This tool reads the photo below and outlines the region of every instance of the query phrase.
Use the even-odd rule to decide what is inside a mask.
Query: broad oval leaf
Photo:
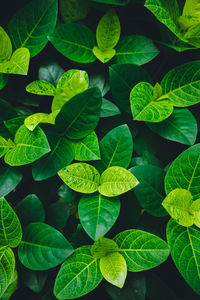
[[[74,254],[64,262],[57,276],[55,283],[54,290],[54,294],[58,300],[72,299],[80,297],[88,293],[97,287],[103,278],[99,266],[99,260],[93,257],[90,251],[91,246],[84,246],[75,250]]]
[[[83,25],[75,23],[71,23],[67,24],[61,24],[57,26],[55,30],[48,38],[49,40],[58,51],[71,60],[81,63],[86,63],[95,62],[96,58],[93,53],[92,50],[95,45],[95,37],[93,33],[90,29]]]
[[[84,195],[80,200],[78,207],[78,212],[81,224],[90,237],[94,240],[97,240],[100,236],[104,236],[111,228],[114,224],[118,217],[120,212],[120,202],[119,198],[113,198],[111,199],[100,194],[96,194],[92,195]]]
[[[29,131],[24,124],[18,130],[15,136],[15,137],[14,141],[16,146],[12,149],[7,152],[4,158],[6,163],[12,166],[16,166],[28,164],[38,159],[50,151],[50,148],[46,137],[43,131],[38,127],[33,131]]]
[[[35,94],[40,95],[54,96],[55,94],[56,89],[55,88],[52,84],[47,81],[41,80],[37,80],[32,82],[26,86],[26,90],[27,92]]]
[[[97,191],[99,186],[100,180],[100,175],[98,171],[92,166],[88,164],[84,163],[74,163],[64,168],[58,172],[59,177],[63,180],[65,184],[66,184],[72,189],[78,192],[83,193],[93,193]]]
[[[18,249],[18,255],[21,262],[24,266],[32,270],[47,270],[53,268],[57,266],[61,263],[69,256],[73,253],[73,249],[71,245],[61,233],[52,227],[46,224],[42,223],[31,223],[24,229],[22,241]]]
[[[103,172],[100,179],[100,184],[101,184],[98,189],[100,193],[101,194],[108,197],[112,197],[120,195],[132,189],[139,184],[139,183],[136,177],[130,172],[124,168],[120,167],[110,167]]]
[[[167,226],[167,238],[169,245],[171,253],[172,258],[177,268],[183,277],[189,285],[196,293],[200,294],[200,257],[199,248],[200,230],[194,226],[192,227],[185,227],[181,226],[175,221],[171,219]]]
[[[166,242],[157,236],[150,233],[139,230],[134,229],[132,230],[127,230],[120,233],[115,237],[114,236],[114,241],[118,244],[119,248],[119,253],[124,256],[127,264],[128,270],[132,272],[138,272],[150,269],[156,267],[162,263],[168,258],[169,254],[169,248]]]
[[[117,253],[112,253],[100,259],[100,269],[103,276],[108,282],[120,288],[122,288],[124,285],[126,279],[127,273],[127,266],[126,261],[123,256],[119,253],[115,252]]]
[[[83,140],[75,142],[73,144],[75,159],[75,160],[82,161],[99,160],[100,158],[100,151],[99,146],[98,139],[94,131],[92,133],[85,137]]]
[[[36,56],[47,44],[47,35],[51,33],[56,25],[57,15],[57,0],[33,0],[30,2],[16,13],[16,14],[11,20],[8,26],[8,31],[11,38],[13,44],[15,48],[25,47],[29,49],[31,56],[32,57]]]
[[[0,169],[0,198],[5,196],[9,194],[12,190],[14,190],[21,181],[23,176],[22,175],[18,168],[14,168],[7,166],[1,166]]]
[[[1,44],[0,53],[0,63],[5,61],[9,60],[12,54],[12,45],[9,37],[3,28],[0,25],[0,46]]]
[[[12,55],[9,61],[7,61],[0,63],[0,73],[16,74],[23,75],[27,75],[29,66],[30,57],[30,53],[28,49],[26,48],[20,48],[16,50],[15,50]]]
[[[0,248],[0,297],[2,297],[4,293],[7,289],[10,284],[13,275],[15,270],[15,257],[13,251],[9,248],[2,247],[4,248]]]

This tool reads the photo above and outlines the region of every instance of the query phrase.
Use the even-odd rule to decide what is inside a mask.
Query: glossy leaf
[[[10,284],[11,281],[14,273],[15,267],[15,257],[13,251],[9,248],[2,247],[1,249],[0,247],[0,297],[2,297],[4,293],[7,289]]]
[[[88,293],[94,289],[102,280],[102,276],[99,267],[99,260],[98,260],[92,256],[90,250],[91,246],[84,246],[75,250],[74,254],[64,262],[57,276],[55,283],[54,289],[54,293],[57,299],[61,300],[68,299],[72,299],[80,297]]]
[[[92,133],[85,137],[83,140],[76,142],[73,143],[74,152],[75,160],[82,161],[99,160],[100,158],[100,153],[98,139],[94,131]]]
[[[20,48],[16,50],[15,50],[12,55],[9,61],[5,61],[0,63],[0,73],[16,74],[23,75],[27,75],[29,66],[30,56],[29,50],[26,48]]]
[[[150,233],[139,230],[134,229],[132,230],[127,230],[120,233],[113,240],[118,244],[119,248],[119,253],[124,256],[127,264],[128,270],[132,272],[137,272],[147,270],[156,267],[162,263],[168,258],[169,254],[169,248],[166,242],[157,236]]]
[[[48,225],[43,223],[30,223],[25,229],[23,233],[23,238],[21,243],[18,249],[18,255],[21,262],[24,266],[32,270],[47,270],[53,268],[57,266],[61,263],[69,256],[73,253],[73,249],[71,245],[59,231]]]
[[[78,212],[81,224],[90,237],[94,240],[97,240],[101,236],[103,236],[109,231],[116,221],[119,215],[120,209],[120,202],[118,198],[113,198],[111,199],[100,194],[96,194],[92,195],[84,195],[80,200],[78,207]]]
[[[106,100],[108,99],[103,98],[102,101],[102,103],[100,115],[101,118],[109,117],[118,115],[120,114],[120,110],[119,109],[115,104],[110,101]]]
[[[4,62],[5,61],[9,60],[12,54],[12,45],[9,37],[3,28],[0,25],[0,43],[1,47],[0,52],[0,63]]]
[[[7,166],[1,166],[0,169],[0,198],[5,196],[9,194],[12,190],[14,190],[21,181],[22,179],[22,174],[18,168],[14,168]]]
[[[26,86],[26,90],[27,92],[35,94],[40,95],[54,96],[55,94],[55,88],[52,84],[47,81],[41,80],[37,80],[32,82]]]
[[[62,17],[65,22],[66,23],[70,22],[74,22],[85,18],[88,12],[89,5],[88,4],[88,0],[61,0],[60,5],[60,9]]]
[[[64,71],[61,66],[54,62],[50,62],[40,66],[38,73],[38,76],[39,80],[46,81],[47,81],[53,85],[55,88],[57,84],[59,79],[62,75],[64,72]]]

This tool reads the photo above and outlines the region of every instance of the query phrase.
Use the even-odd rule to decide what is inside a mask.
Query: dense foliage
[[[93,299],[98,296],[110,300],[178,300],[199,299],[200,287],[200,144],[196,143],[199,137],[200,85],[200,0],[28,0],[20,0],[1,9],[0,46],[0,300],[25,299],[60,300],[80,298]]]

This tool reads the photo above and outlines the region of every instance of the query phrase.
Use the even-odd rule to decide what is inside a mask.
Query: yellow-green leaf
[[[4,62],[5,61],[9,60],[12,54],[12,45],[9,37],[2,27],[0,25],[0,63]]]
[[[112,59],[115,55],[116,53],[115,49],[107,49],[103,50],[96,46],[93,48],[93,52],[96,57],[102,62],[105,63]]]
[[[9,61],[1,62],[0,65],[0,73],[16,74],[23,75],[27,75],[29,66],[30,57],[30,53],[28,49],[26,48],[20,48],[16,50],[15,50],[12,55]]]
[[[32,82],[26,86],[26,90],[27,92],[35,94],[40,95],[54,96],[56,92],[56,90],[54,86],[50,83],[48,81],[42,80],[37,80]]]

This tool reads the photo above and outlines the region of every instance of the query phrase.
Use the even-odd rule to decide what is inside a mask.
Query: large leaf
[[[11,20],[8,27],[8,31],[11,38],[13,44],[15,48],[25,47],[29,49],[31,56],[32,57],[36,55],[44,48],[47,43],[47,35],[51,33],[55,26],[57,18],[57,0],[33,0],[30,2],[16,13],[16,14]]]
[[[127,36],[122,39],[118,44],[116,48],[116,62],[119,64],[129,64],[129,63],[137,65],[142,65],[150,61],[156,57],[159,53],[159,51],[150,39],[144,36],[137,35],[130,35],[132,36]]]
[[[61,300],[78,298],[88,293],[94,289],[102,280],[102,276],[99,267],[99,260],[98,260],[92,256],[90,250],[91,246],[84,246],[77,249],[72,256],[65,261],[60,270],[57,276],[55,283],[54,289],[54,293],[57,299]]]
[[[29,131],[24,124],[18,130],[15,136],[15,137],[14,141],[16,146],[12,149],[7,152],[5,156],[5,162],[10,165],[13,166],[17,166],[31,163],[36,160],[38,159],[50,151],[50,148],[46,137],[43,131],[38,127],[33,131]]]
[[[112,197],[120,195],[132,189],[139,184],[139,183],[136,177],[130,172],[124,168],[120,167],[114,167],[114,166],[105,170],[102,174],[100,180],[100,184],[101,184],[98,189],[101,194],[108,197]]]
[[[200,198],[200,191],[199,187],[200,185],[199,181],[200,177],[200,144],[196,144],[183,152],[173,161],[168,170],[165,179],[165,188],[166,194],[170,193],[173,190],[177,188],[181,188],[190,191],[193,197],[193,201]]]
[[[1,44],[0,53],[0,63],[5,62],[3,61],[9,60],[12,54],[12,45],[9,37],[2,27],[0,25],[0,46]]]
[[[65,22],[66,23],[70,22],[74,22],[85,18],[88,12],[89,4],[88,0],[61,0],[60,5],[60,9],[62,17]]]
[[[21,181],[22,179],[22,174],[19,170],[18,168],[14,168],[7,166],[1,166],[0,169],[0,198],[5,196],[9,194],[12,190],[14,190]]]
[[[90,237],[94,240],[97,240],[100,236],[104,236],[110,229],[113,226],[119,215],[120,209],[120,203],[119,198],[113,198],[111,199],[102,195],[97,193],[93,195],[84,195],[81,199],[78,206],[78,212],[81,224]]]
[[[98,171],[92,166],[88,164],[84,163],[74,163],[64,168],[58,172],[58,174],[63,181],[72,189],[78,192],[83,193],[93,193],[97,191],[99,186],[100,179],[100,175]]]
[[[86,63],[95,62],[96,58],[93,53],[92,50],[95,45],[95,37],[93,33],[90,29],[83,25],[75,23],[70,23],[68,24],[60,24],[55,30],[48,38],[55,48],[66,57],[74,61],[82,63]]]
[[[29,66],[30,56],[29,50],[26,48],[20,48],[16,50],[15,50],[10,59],[10,60],[3,62],[0,63],[0,73],[16,74],[23,75],[27,75]]]
[[[21,241],[22,235],[22,231],[20,222],[17,216],[12,208],[7,202],[4,198],[0,198],[0,209],[1,213],[0,224],[0,247],[4,246],[8,246],[12,248],[17,247]]]
[[[24,266],[32,270],[47,270],[53,268],[57,266],[61,263],[69,256],[73,253],[73,249],[71,245],[59,231],[48,225],[43,223],[30,223],[25,229],[23,233],[23,238],[18,250],[18,255],[21,262]]]
[[[195,142],[197,135],[198,128],[197,127],[197,122],[195,118],[191,112],[187,109],[175,109],[169,118],[158,124],[148,122],[147,125],[152,131],[158,134],[164,138],[184,144],[189,145],[193,145]]]
[[[171,253],[172,258],[176,266],[183,277],[190,286],[196,293],[200,294],[200,257],[199,248],[200,230],[194,226],[195,227],[185,227],[181,226],[175,221],[171,219],[168,224],[167,229],[167,239],[170,247]]]
[[[99,169],[100,173],[101,172],[108,168],[112,166],[120,166],[126,168],[129,166],[131,159],[133,151],[133,142],[131,133],[128,126],[126,125],[121,125],[117,127],[108,132],[100,142],[100,146],[101,160],[94,165]]]
[[[15,267],[15,257],[13,251],[9,248],[8,248],[2,247],[4,248],[0,248],[0,297],[2,297],[4,293],[10,284],[14,273]]]
[[[120,233],[113,240],[118,244],[119,248],[119,253],[123,255],[127,263],[128,269],[129,271],[136,272],[147,270],[156,267],[162,263],[168,258],[169,254],[169,248],[166,242],[161,239],[155,235],[140,230],[131,230],[127,230]]]
[[[75,159],[75,160],[82,161],[99,160],[100,158],[100,153],[98,139],[94,131],[92,133],[85,137],[83,140],[75,142],[73,144]]]

